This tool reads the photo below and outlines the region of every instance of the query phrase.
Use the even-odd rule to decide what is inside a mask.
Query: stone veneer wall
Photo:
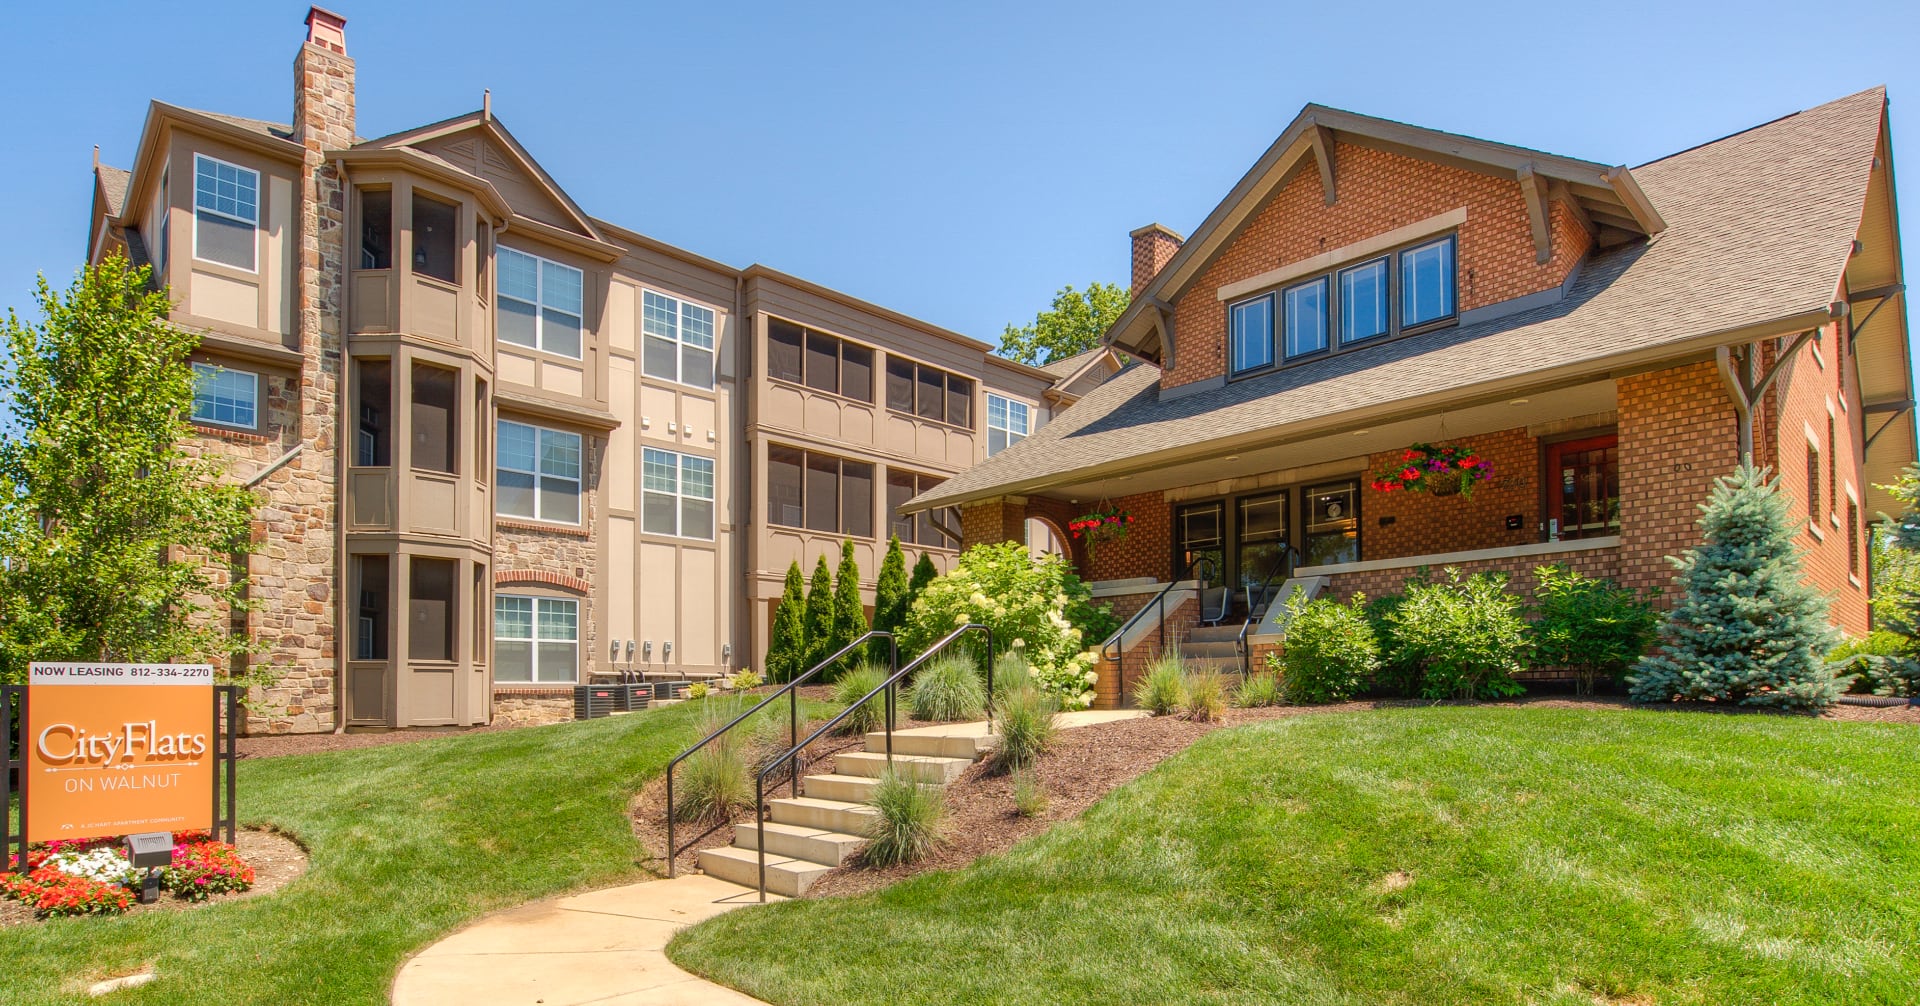
[[[495,692],[492,724],[498,726],[532,726],[571,721],[574,717],[572,689],[536,688]]]

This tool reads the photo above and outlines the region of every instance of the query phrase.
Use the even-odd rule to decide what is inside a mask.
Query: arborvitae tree
[[[891,538],[877,578],[875,607],[871,628],[877,631],[896,632],[904,622],[910,597],[910,587],[903,553],[897,535]],[[886,640],[875,640],[870,647],[870,659],[885,661],[891,651]]]
[[[786,575],[782,598],[774,611],[765,661],[765,668],[770,680],[783,683],[805,669],[802,665],[805,658],[805,582],[797,560],[791,563]]]
[[[805,605],[804,657],[802,666],[795,673],[801,673],[813,667],[833,651],[829,646],[833,637],[834,625],[834,605],[832,576],[824,554],[818,558],[808,586]]]
[[[906,608],[911,609],[913,603],[930,583],[939,575],[930,557],[923,552],[914,567],[909,585]]]
[[[1749,462],[1717,480],[1699,519],[1706,543],[1673,560],[1685,592],[1661,626],[1661,648],[1640,662],[1630,680],[1632,697],[1640,702],[1711,701],[1789,708],[1820,708],[1832,703],[1839,687],[1823,658],[1837,637],[1827,621],[1827,598],[1801,578],[1800,552],[1792,540],[1802,525],[1767,469],[1757,469]]]
[[[852,642],[868,630],[868,622],[860,594],[860,573],[853,543],[849,540],[843,542],[842,554],[835,578],[833,601],[833,632],[831,640],[823,656],[829,656]],[[858,663],[857,652],[841,662],[844,667]],[[828,672],[828,677],[836,677],[841,668],[835,667]]]

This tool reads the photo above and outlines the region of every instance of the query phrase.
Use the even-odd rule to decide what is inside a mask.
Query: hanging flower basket
[[[1095,544],[1124,539],[1134,518],[1129,513],[1110,507],[1105,509],[1080,516],[1069,522],[1068,529],[1074,539],[1087,541],[1090,548]]]
[[[1380,492],[1428,492],[1436,496],[1462,495],[1470,497],[1475,485],[1494,477],[1491,463],[1477,456],[1471,448],[1463,445],[1438,446],[1418,442],[1403,452],[1397,460],[1374,475],[1371,487]]]

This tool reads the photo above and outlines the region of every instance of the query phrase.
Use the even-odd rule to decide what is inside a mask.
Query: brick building
[[[568,715],[573,685],[613,671],[698,679],[757,665],[785,570],[855,545],[869,600],[889,534],[945,569],[961,540],[955,513],[899,516],[896,505],[1035,432],[1118,364],[1104,349],[1039,369],[996,357],[988,344],[761,265],[733,268],[587,214],[508,131],[489,107],[383,137],[360,137],[344,17],[314,7],[295,57],[291,122],[268,122],[153,102],[129,170],[97,165],[88,257],[120,253],[153,269],[173,300],[172,322],[201,334],[192,450],[216,454],[260,496],[247,625],[282,678],[253,704],[249,729],[274,732],[536,721]]]
[[[1127,673],[1103,675],[1102,698],[1117,702],[1121,682],[1166,640],[1231,663],[1278,640],[1270,603],[1289,583],[1342,595],[1393,590],[1420,566],[1525,571],[1557,561],[1637,587],[1667,588],[1671,556],[1697,541],[1697,505],[1745,451],[1775,470],[1803,516],[1806,574],[1832,597],[1832,621],[1851,634],[1868,629],[1867,521],[1895,505],[1879,488],[1915,458],[1912,388],[1884,90],[1875,88],[1629,170],[1309,105],[1189,238],[1156,224],[1132,232],[1134,304],[1106,339],[1138,360],[1033,438],[915,498],[909,506],[959,507],[968,543],[1012,537],[1031,519],[1060,525],[1085,512],[1120,509],[1134,520],[1124,540],[1071,544],[1077,564],[1122,615],[1146,609],[1113,646]],[[1468,494],[1376,489],[1417,443],[1467,449],[1493,471]]]

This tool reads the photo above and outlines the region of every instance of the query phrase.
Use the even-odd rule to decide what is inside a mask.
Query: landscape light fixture
[[[174,847],[173,836],[168,832],[134,834],[127,836],[125,854],[132,867],[137,870],[143,870],[139,899],[141,904],[152,904],[158,900],[160,879],[159,870],[171,865]]]

